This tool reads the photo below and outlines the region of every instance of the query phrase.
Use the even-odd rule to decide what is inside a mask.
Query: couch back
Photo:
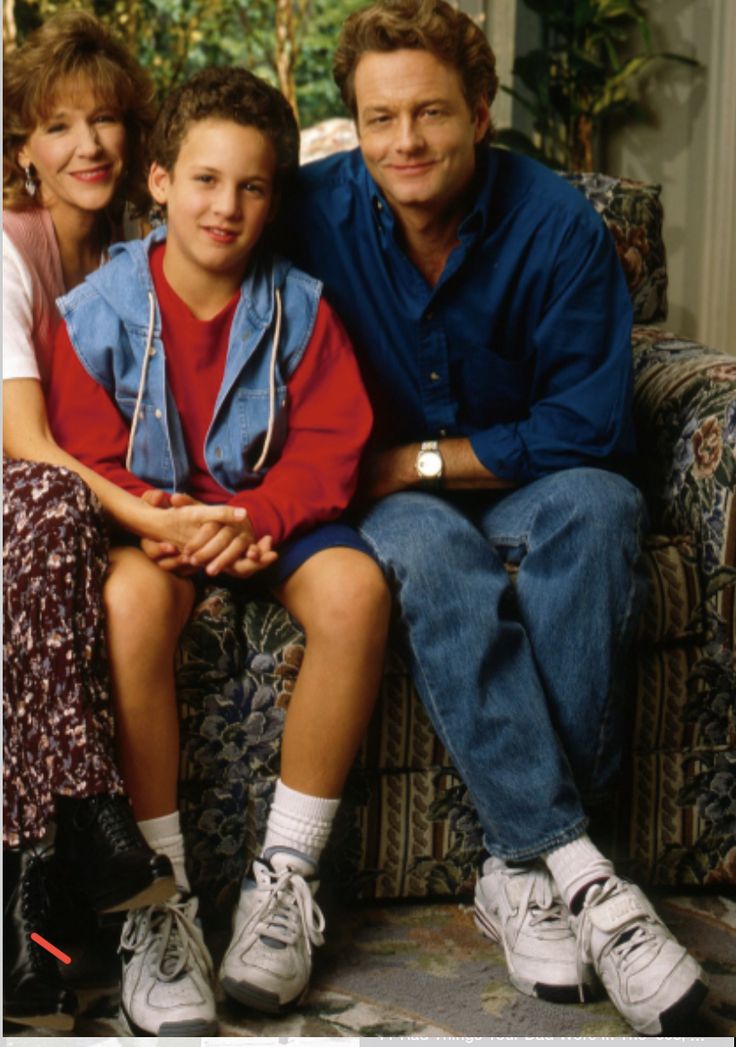
[[[562,176],[583,193],[603,218],[614,238],[627,281],[634,309],[634,322],[639,324],[665,321],[667,313],[667,276],[665,250],[662,234],[663,216],[660,185],[621,178],[616,178],[597,173],[573,173]]]

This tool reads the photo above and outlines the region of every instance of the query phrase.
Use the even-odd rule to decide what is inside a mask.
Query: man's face
[[[489,123],[488,105],[481,101],[472,112],[463,94],[460,76],[454,68],[442,62],[428,51],[405,49],[386,53],[368,52],[359,59],[354,76],[358,131],[362,153],[368,170],[397,214],[414,209],[439,215],[453,210],[470,185],[475,169],[475,146],[483,138]]]

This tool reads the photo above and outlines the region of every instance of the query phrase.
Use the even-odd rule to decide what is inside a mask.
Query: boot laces
[[[46,863],[39,853],[33,852],[21,874],[20,889],[21,910],[24,920],[34,931],[41,927],[45,928],[49,921],[51,910],[51,902],[47,877]],[[38,970],[48,965],[51,958],[48,952],[32,941],[29,949],[29,953],[33,967]]]
[[[96,818],[103,832],[116,850],[132,850],[138,842],[135,832],[135,824],[132,817],[126,818],[123,811],[115,802],[110,802],[110,798],[105,798],[105,800],[96,805]]]
[[[157,979],[166,982],[173,982],[194,962],[206,972],[208,979],[213,976],[212,962],[208,952],[201,941],[197,926],[188,911],[189,902],[183,900],[176,902],[167,902],[153,905],[130,914],[124,928],[118,951],[129,950],[137,954],[151,949],[151,961],[154,966]]]
[[[273,939],[286,945],[293,944],[302,933],[305,937],[310,954],[312,946],[323,945],[324,915],[314,899],[308,885],[302,876],[287,869],[277,872],[263,867],[263,876],[268,878],[268,882],[258,882],[256,889],[264,895],[249,922],[258,936]]]

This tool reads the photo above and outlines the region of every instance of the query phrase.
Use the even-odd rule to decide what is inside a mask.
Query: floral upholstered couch
[[[662,214],[658,187],[588,175],[571,177],[606,219],[618,246],[635,307],[634,352],[640,482],[648,500],[653,528],[645,553],[652,589],[630,665],[630,736],[611,845],[636,878],[654,884],[736,884],[736,686],[734,590],[736,538],[736,360],[656,327],[666,316],[666,268],[661,234]],[[269,800],[279,768],[279,741],[285,713],[303,653],[303,635],[288,614],[273,601],[235,599],[230,591],[213,586],[196,609],[181,647],[178,685],[182,716],[181,796],[193,883],[221,912],[263,834]],[[336,884],[363,896],[398,897],[461,893],[470,886],[481,850],[481,832],[468,795],[435,735],[413,689],[397,636],[388,650],[380,702],[349,783],[325,860],[325,874]]]

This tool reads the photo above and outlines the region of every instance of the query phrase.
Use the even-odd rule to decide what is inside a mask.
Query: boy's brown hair
[[[24,188],[25,174],[18,161],[18,153],[34,130],[52,115],[52,110],[60,100],[59,87],[74,86],[87,80],[95,94],[121,114],[126,128],[126,172],[116,193],[116,203],[130,201],[140,213],[150,206],[144,161],[145,141],[155,116],[153,83],[121,41],[112,35],[92,14],[79,10],[66,10],[49,19],[16,50],[9,52],[4,60],[3,147],[3,204],[10,209],[23,210],[40,206],[39,198],[30,196]]]
[[[355,70],[362,55],[368,52],[386,53],[402,49],[425,50],[456,70],[460,77],[464,96],[472,111],[480,100],[492,103],[498,88],[494,54],[482,30],[465,14],[457,10],[443,0],[379,0],[374,4],[354,12],[343,24],[333,62],[333,74],[345,104],[357,122],[357,114],[354,81]],[[491,124],[483,141],[491,141],[493,133]]]
[[[164,103],[151,136],[149,153],[150,160],[172,173],[184,138],[191,124],[209,119],[222,119],[259,130],[273,145],[277,157],[276,184],[277,190],[285,178],[299,166],[299,131],[293,111],[285,98],[278,90],[245,69],[234,67],[222,67],[203,70],[173,92]]]

